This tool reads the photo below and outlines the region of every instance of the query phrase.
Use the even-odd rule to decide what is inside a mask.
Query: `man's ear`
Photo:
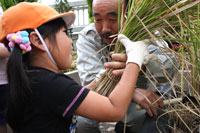
[[[41,41],[36,32],[31,32],[29,38],[32,45],[38,49],[44,51],[46,51]]]

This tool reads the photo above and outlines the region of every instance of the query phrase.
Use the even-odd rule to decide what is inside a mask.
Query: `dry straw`
[[[174,63],[174,67],[177,69],[177,73],[174,77],[170,77],[164,66],[158,61],[163,68],[163,72],[166,78],[171,85],[170,89],[174,92],[176,98],[178,96],[192,95],[197,99],[198,103],[195,104],[191,101],[187,104],[180,102],[173,106],[169,105],[167,113],[170,115],[170,120],[173,121],[173,125],[170,123],[170,128],[175,132],[195,132],[200,130],[200,110],[199,112],[200,106],[200,47],[200,0],[129,0],[128,6],[125,12],[121,11],[121,15],[118,20],[119,20],[119,33],[123,33],[125,35],[133,41],[135,41],[152,38],[158,40],[162,39],[166,40],[170,44],[178,43],[181,46],[179,51],[175,51],[166,47],[165,50],[160,48],[161,52],[168,58],[170,59],[167,53],[172,52],[177,57],[179,64],[179,68]],[[107,69],[107,70],[94,87],[93,90],[107,97],[112,91],[118,82],[121,77],[116,77],[112,75],[112,69]],[[151,75],[146,74],[146,72],[142,71],[146,77],[153,85],[156,89],[155,83],[158,83],[157,79]],[[120,53],[124,53],[124,48],[118,41],[115,47],[115,52]],[[182,89],[178,92],[173,88],[174,84],[175,85]],[[194,120],[188,119],[188,115]],[[153,41],[151,42],[155,45],[158,45]],[[159,34],[155,34],[155,31],[159,32]],[[148,67],[146,71],[148,72]]]
[[[197,9],[194,8],[200,1],[191,1],[183,0],[185,1],[167,0],[169,1],[161,0],[134,0],[133,2],[129,1],[127,12],[120,16],[126,16],[121,18],[120,24],[119,24],[121,28],[119,33],[123,33],[133,41],[144,40],[142,39],[152,38],[163,39],[168,40],[170,44],[175,41],[185,45],[188,41],[180,34],[184,24],[186,28],[185,20],[189,18],[184,11],[187,10],[191,10],[190,13],[195,13],[192,11]],[[112,90],[119,81],[120,77],[114,77],[112,74],[112,69],[108,69],[93,89],[97,92],[103,95],[108,96]],[[120,53],[124,52],[124,48],[118,41],[115,47],[115,52]],[[166,48],[167,52],[160,48],[164,55],[168,57],[166,53],[169,51],[174,52],[170,49]],[[179,57],[185,58],[180,53],[174,53]],[[196,16],[191,15],[191,20],[196,20]],[[166,73],[166,78],[171,81],[171,77],[167,76],[170,75]],[[159,31],[161,35],[157,36],[155,33],[155,31]],[[157,45],[154,41],[153,44]]]

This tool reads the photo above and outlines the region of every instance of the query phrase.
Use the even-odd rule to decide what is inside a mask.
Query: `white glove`
[[[96,76],[95,80],[96,80],[97,83],[98,81],[103,74],[103,73],[107,70],[104,69],[100,70],[100,71]]]
[[[141,41],[133,42],[126,37],[125,35],[121,34],[118,35],[118,40],[123,44],[126,50],[127,58],[128,56],[126,63],[133,62],[139,65],[139,68],[141,68],[142,64],[147,64],[149,59],[148,43],[149,44],[150,44],[150,40],[145,40]]]

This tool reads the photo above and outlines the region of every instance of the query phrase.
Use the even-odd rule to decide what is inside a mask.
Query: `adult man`
[[[112,42],[113,38],[110,38],[110,36],[118,33],[118,0],[93,0],[93,4],[92,8],[95,22],[87,27],[80,33],[79,38],[77,42],[77,54],[78,52],[77,66],[82,85],[86,85],[92,81],[99,72],[100,70],[104,68],[103,64],[107,61],[107,58],[103,58],[108,56],[110,48],[106,46]],[[147,80],[144,75],[140,75],[138,79],[137,86],[140,87],[136,89],[135,93],[142,93],[141,97],[137,97],[133,95],[133,103],[130,105],[126,122],[127,122],[127,132],[135,132],[139,131],[144,120],[146,118],[145,113],[146,112],[151,116],[157,116],[157,107],[161,107],[159,102],[155,103],[155,106],[151,106],[145,99],[144,96],[148,98],[152,102],[156,101],[160,97],[150,90],[138,89],[141,88],[149,88]],[[100,132],[98,128],[98,122],[83,118],[84,117],[78,117],[78,124],[77,133],[96,133]],[[158,48],[152,45],[149,46],[150,53],[154,53],[158,54],[158,58],[160,58],[162,63],[166,66],[167,65],[166,69],[172,71],[167,71],[172,75],[173,73],[172,64],[167,58],[163,56]],[[148,68],[153,65],[153,69],[157,70],[154,76],[158,78],[164,76],[162,73],[162,69],[160,65],[155,65],[155,61],[150,61],[147,65]],[[123,132],[123,126],[122,122],[119,122],[116,127],[116,132]],[[135,107],[135,103],[141,105],[146,110],[137,111]],[[127,5],[127,0],[121,0],[121,5]]]

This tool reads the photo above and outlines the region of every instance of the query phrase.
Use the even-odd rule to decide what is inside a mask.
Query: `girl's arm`
[[[119,83],[108,97],[103,96],[95,92],[91,91],[89,93],[85,99],[81,104],[76,111],[76,114],[83,116],[87,118],[94,119],[100,121],[118,121],[122,119],[126,112],[132,98],[133,93],[137,79],[139,69],[137,65],[133,63],[129,63],[126,67]]]
[[[128,39],[126,37],[122,37],[118,39],[124,44],[128,58],[127,61],[127,65],[120,80],[118,84],[109,96],[110,97],[107,97],[100,95],[95,92],[91,91],[89,93],[81,104],[78,108],[75,113],[82,116],[92,119],[100,121],[117,121],[121,120],[124,116],[127,110],[132,98],[140,67],[144,59],[144,55],[148,53],[146,43],[142,42],[132,42]]]

